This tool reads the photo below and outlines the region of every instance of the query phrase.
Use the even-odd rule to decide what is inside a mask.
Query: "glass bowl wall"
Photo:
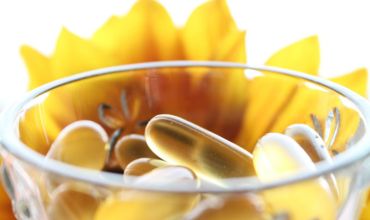
[[[280,218],[285,219],[295,219],[300,216],[323,219],[353,219],[358,213],[357,207],[361,207],[363,187],[367,184],[364,162],[369,154],[369,105],[365,99],[342,87],[327,81],[296,72],[266,67],[254,67],[233,63],[211,62],[159,62],[115,67],[92,71],[56,81],[34,90],[19,102],[5,111],[1,120],[1,141],[4,148],[0,148],[4,163],[2,171],[4,184],[13,201],[14,210],[19,219],[54,219],[73,218],[99,219],[103,209],[111,200],[118,200],[122,214],[107,216],[103,219],[205,219],[226,214],[235,219],[239,216],[254,216],[258,219]],[[144,134],[145,123],[154,116],[160,114],[172,114],[188,120],[219,135],[251,152],[259,138],[269,132],[283,132],[290,125],[300,123],[307,124],[322,135],[329,131],[329,151],[333,158],[332,163],[317,161],[315,171],[301,172],[270,182],[261,182],[254,176],[224,180],[228,186],[195,185],[186,181],[182,184],[170,184],[162,181],[163,185],[149,181],[139,185],[131,181],[124,181],[121,174],[94,171],[76,167],[44,157],[50,146],[64,127],[78,120],[91,120],[101,124],[110,137],[115,130],[110,128],[99,110],[102,105],[109,106],[109,113],[121,118],[125,122],[122,135],[135,134]],[[333,175],[337,181],[338,193],[333,204],[326,204],[322,198],[311,199],[305,186]],[[292,199],[290,207],[302,206],[305,211],[294,208],[276,208],[265,199],[268,194],[277,194],[282,204]],[[78,197],[60,199],[57,194],[67,189],[72,190]],[[128,198],[116,195],[128,193],[135,195]],[[92,210],[90,212],[78,211],[76,207]],[[109,213],[121,212],[113,207]],[[209,205],[208,201],[216,201],[217,205]],[[70,213],[65,217],[54,213]],[[200,212],[205,206],[207,211]],[[65,201],[78,201],[69,203]]]

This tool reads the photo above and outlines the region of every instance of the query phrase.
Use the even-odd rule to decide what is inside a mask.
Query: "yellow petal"
[[[19,127],[20,137],[23,143],[24,143],[31,148],[36,151],[40,153],[45,154],[48,150],[52,140],[52,137],[56,137],[60,130],[60,127],[57,125],[55,120],[49,115],[45,109],[45,105],[39,104],[41,105],[36,105],[28,109],[22,116],[20,120]],[[58,106],[55,107],[58,108]]]
[[[332,149],[339,152],[345,149],[349,140],[353,136],[357,129],[360,119],[357,112],[353,108],[342,101],[337,93],[328,90],[324,92],[319,88],[307,87],[303,85],[299,86],[291,100],[290,99],[291,104],[287,105],[280,113],[270,130],[274,132],[281,132],[288,126],[294,123],[302,123],[307,124],[314,128],[314,125],[311,119],[312,114],[316,116],[322,128],[325,129],[325,122],[328,116],[329,112],[335,108],[339,109],[341,126],[339,127],[338,134],[333,144]]]
[[[119,62],[112,56],[99,48],[88,41],[81,38],[68,31],[67,29],[63,29],[60,34],[54,53],[51,59],[51,63],[53,71],[55,78],[59,78],[67,76],[73,74],[85,71],[119,64]]]
[[[245,32],[239,31],[224,0],[211,0],[200,6],[192,13],[183,30],[182,35],[186,59],[195,60],[218,60],[223,61],[246,62],[245,41]],[[207,76],[208,70],[192,75],[191,83],[195,91],[208,83],[209,89],[219,101],[217,106],[208,106],[206,107],[215,110],[208,116],[215,116],[210,120],[201,124],[216,133],[221,135],[226,138],[231,140],[235,138],[245,106],[246,82],[243,71],[237,70],[217,70],[213,69],[211,75]],[[219,90],[220,87],[216,88],[222,80],[222,91]],[[224,72],[218,76],[215,72]],[[224,129],[231,128],[231,123],[235,129]],[[210,88],[215,86],[215,89]],[[207,116],[204,118],[211,118]]]
[[[361,220],[365,220],[370,219],[370,193],[368,189],[366,193],[366,198],[364,198],[365,202],[361,208],[362,208],[361,214],[359,219]]]
[[[53,80],[49,59],[31,47],[26,45],[25,45],[21,47],[20,52],[23,59],[26,65],[28,71],[29,79],[28,89],[33,89],[43,84]]]
[[[312,36],[294,43],[282,49],[273,55],[266,63],[266,65],[279,67],[311,74],[316,75],[318,74],[319,65],[320,61],[320,54],[318,36]]]
[[[294,97],[299,85],[299,81],[292,78],[271,73],[267,73],[264,75],[253,79],[248,85],[248,106],[245,113],[243,125],[237,142],[248,150],[252,149],[259,137],[272,130],[276,121],[280,116],[291,100]],[[317,74],[319,66],[319,46],[317,36],[313,36],[299,41],[279,51],[270,58],[266,63],[266,65],[279,67],[313,74]]]
[[[245,35],[245,31],[241,32],[235,29],[235,30],[229,32],[222,40],[219,44],[218,47],[215,52],[211,57],[212,60],[230,61],[237,62],[245,63],[246,61],[246,56]]]
[[[339,77],[333,78],[331,80],[348,88],[352,90],[365,97],[367,97],[367,88],[368,76],[367,69],[365,68],[361,68],[352,72]]]
[[[124,21],[123,17],[113,16],[112,16],[93,34],[92,39],[93,43],[108,51],[116,52],[120,50],[117,48],[117,44],[121,43],[118,39],[120,38],[116,35],[121,32],[121,28],[123,28],[124,22]]]
[[[0,219],[5,220],[14,220],[15,218],[12,212],[12,209],[10,201],[4,190],[0,182]]]
[[[92,41],[104,49],[114,54],[121,63],[134,63],[148,61],[181,59],[181,50],[179,36],[178,32],[166,10],[158,2],[151,0],[143,0],[137,2],[126,16],[122,17],[113,17],[100,29],[94,34]]]
[[[228,70],[224,69],[215,69],[207,76],[209,81],[203,81],[199,84],[199,88],[207,86],[206,93],[208,93],[208,98],[213,99],[205,108],[212,109],[212,112],[207,112],[205,127],[215,133],[229,140],[234,141],[242,125],[242,121],[243,115],[247,106],[247,101],[246,96],[248,89],[248,82],[244,74],[244,70],[238,69],[232,69]]]
[[[317,88],[300,85],[290,102],[295,104],[288,105],[283,109],[285,110],[281,112],[277,121],[271,129],[273,131],[280,132],[292,123],[300,123],[298,122],[309,124],[313,127],[314,126],[310,117],[311,114],[315,114],[318,119],[323,129],[325,126],[325,122],[329,112],[336,108],[339,110],[341,123],[344,126],[340,126],[337,137],[333,145],[333,149],[340,151],[344,150],[350,138],[353,136],[357,129],[360,118],[354,109],[342,101],[337,93],[328,90],[323,94],[322,88],[317,87]],[[357,92],[362,95],[366,95],[367,85],[367,73],[366,69],[358,69],[346,75],[332,79],[333,81],[341,84]]]
[[[195,10],[193,12],[187,22],[183,30],[183,40],[186,57],[187,59],[198,60],[207,60],[211,59],[220,60],[227,60],[232,61],[245,62],[246,57],[245,53],[237,53],[238,57],[226,56],[233,50],[244,50],[244,39],[240,42],[240,33],[244,34],[238,31],[235,22],[232,17],[225,1],[226,0],[211,0],[200,6]],[[233,57],[235,59],[230,59],[229,57]]]
[[[290,78],[273,74],[268,74],[266,75],[258,76],[248,83],[247,92],[248,103],[244,115],[243,124],[238,137],[237,142],[240,146],[242,146],[248,150],[252,150],[255,145],[257,140],[265,134],[270,131],[277,118],[290,101],[296,91],[296,81]]]

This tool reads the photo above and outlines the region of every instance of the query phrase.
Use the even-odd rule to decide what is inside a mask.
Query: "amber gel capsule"
[[[46,156],[46,157],[51,158],[70,164],[86,168],[100,170],[104,167],[104,163],[106,155],[105,145],[108,141],[108,137],[106,133],[102,127],[95,122],[86,120],[80,120],[72,123],[67,126],[61,131],[56,139],[52,144],[50,149]]]
[[[100,204],[100,199],[97,190],[91,187],[84,186],[80,186],[76,184],[63,184],[58,187],[51,195],[51,201],[47,209],[48,215],[50,219],[57,220],[88,220],[93,219],[94,215]]]
[[[140,158],[133,161],[127,165],[125,170],[124,171],[124,176],[140,176],[145,174],[157,168],[165,166],[169,164],[164,161],[156,159],[148,158]]]
[[[94,220],[172,220],[183,219],[184,215],[194,208],[194,206],[199,202],[200,195],[196,193],[184,193],[166,192],[139,190],[124,190],[113,195],[107,198],[102,205],[100,205],[95,215]],[[197,176],[188,168],[180,166],[173,166],[171,165],[157,168],[142,176],[141,176],[134,182],[139,186],[156,184],[161,186],[164,188],[177,187],[182,184],[187,183],[192,184],[197,182]]]
[[[242,177],[254,175],[255,173],[252,160],[252,155],[247,151],[227,140],[205,129],[177,116],[162,114],[164,115],[158,115],[151,119],[148,124],[145,131],[145,137],[150,148],[157,156],[170,163],[184,166],[189,168],[199,175],[206,179],[212,180],[218,182],[223,178]]]
[[[129,135],[123,136],[123,137],[119,139],[115,147],[115,155],[117,160],[121,167],[121,168],[125,170],[127,165],[133,161],[137,159],[145,157],[150,158],[157,158],[155,154],[149,149],[145,140],[144,136],[135,134],[131,134]]]

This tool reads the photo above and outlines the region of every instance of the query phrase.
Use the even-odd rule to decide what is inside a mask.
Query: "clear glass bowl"
[[[297,72],[262,66],[258,67],[234,63],[219,62],[172,61],[135,64],[94,70],[52,82],[32,91],[3,113],[0,122],[1,146],[0,150],[3,160],[2,179],[8,193],[12,199],[14,211],[19,219],[171,219],[238,219],[247,216],[251,219],[355,219],[363,202],[363,192],[368,182],[368,166],[366,161],[370,152],[370,135],[368,128],[370,121],[370,106],[367,100],[345,88],[329,81]],[[163,113],[176,115],[207,129],[252,152],[257,140],[268,132],[283,132],[290,125],[302,123],[314,128],[329,144],[329,152],[333,157],[332,161],[316,160],[315,169],[298,171],[290,175],[268,181],[261,181],[255,176],[222,179],[223,184],[203,184],[187,180],[173,182],[169,179],[151,179],[147,181],[137,181],[140,177],[122,178],[122,174],[80,168],[45,157],[49,147],[64,127],[78,120],[91,120],[101,124],[110,137],[114,132],[99,116],[99,108],[101,104],[109,105],[119,117],[126,116],[123,134],[144,134],[145,122],[154,116]],[[336,182],[336,192],[331,194],[334,199],[329,199],[314,188],[323,182],[329,183],[333,178]],[[123,93],[126,106],[121,106]]]

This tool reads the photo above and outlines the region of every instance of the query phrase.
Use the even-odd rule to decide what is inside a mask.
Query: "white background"
[[[339,75],[350,71],[358,67],[370,67],[370,7],[368,1],[321,1],[315,0],[309,1],[287,0],[229,0],[230,7],[240,27],[247,30],[248,63],[262,64],[272,53],[288,44],[313,34],[318,34],[321,44],[321,74],[327,76]],[[46,54],[50,54],[61,27],[65,26],[81,36],[87,37],[112,14],[122,14],[128,11],[134,0],[92,0],[88,1],[76,0],[53,1],[47,0],[16,0],[8,1],[0,0],[0,108],[6,104],[10,103],[25,92],[27,81],[27,76],[22,62],[19,55],[19,45],[28,44]],[[176,24],[181,25],[185,22],[191,11],[203,1],[191,0],[162,0],[161,2],[167,7]]]

